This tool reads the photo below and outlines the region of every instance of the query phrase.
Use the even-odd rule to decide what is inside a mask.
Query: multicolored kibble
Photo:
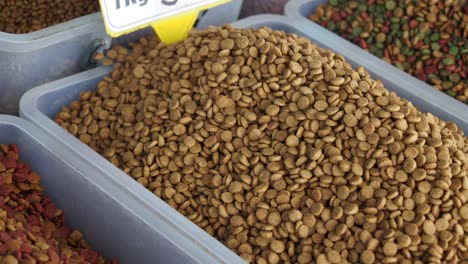
[[[43,193],[43,188],[40,184],[40,175],[30,170],[29,166],[19,160],[19,152],[16,145],[0,145],[0,264],[11,264],[58,263],[75,263],[86,264],[90,263],[105,264],[115,264],[115,261],[107,261],[95,251],[90,249],[80,232],[71,230],[65,225],[63,211],[57,208],[51,199]]]
[[[346,38],[388,62],[452,96],[463,102],[468,104],[468,0],[450,0],[444,1],[422,0],[357,0],[353,1],[341,0],[329,0],[328,4],[319,6],[309,18],[314,21]]]

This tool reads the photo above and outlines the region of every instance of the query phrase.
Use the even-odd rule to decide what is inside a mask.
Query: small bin
[[[142,218],[148,223],[158,229],[164,236],[173,238],[180,246],[184,247],[183,241],[190,240],[195,241],[198,246],[205,248],[207,253],[217,257],[219,261],[229,263],[240,263],[241,259],[223,245],[149,191],[82,142],[70,134],[53,121],[55,116],[62,108],[78,98],[81,91],[95,90],[97,85],[112,69],[105,67],[100,67],[38,87],[28,92],[21,100],[20,114],[24,118],[32,121],[57,140],[68,145],[70,152],[76,153],[83,159],[94,165],[99,172],[92,176],[96,179],[106,177],[111,178],[118,184],[125,187],[131,197],[123,200],[132,201],[132,205],[124,204],[131,209],[139,202],[145,204],[146,210],[139,211],[137,216]],[[322,40],[327,38],[320,32],[308,31],[303,31],[304,25],[300,23],[296,23],[292,19],[275,15],[261,15],[252,17],[233,23],[233,26],[242,28],[267,26],[275,29],[298,34],[309,38],[323,47],[332,48],[329,42]],[[153,220],[155,215],[159,215],[171,222],[181,230],[182,235],[176,237],[170,234],[170,229],[162,229]],[[426,111],[435,111],[441,115],[450,116],[444,109],[435,107],[431,102],[423,101],[421,97],[410,97],[416,105],[424,106]],[[398,93],[405,90],[400,87],[398,82],[390,82],[388,88]],[[462,121],[458,124],[467,130],[468,123]],[[345,52],[344,56],[349,57],[349,50]],[[378,79],[381,75],[373,74]],[[371,68],[374,72],[378,72],[375,68]],[[102,191],[106,191],[105,186]]]
[[[17,115],[19,108],[18,104],[21,97],[28,90],[36,86],[74,74],[83,71],[87,64],[88,58],[92,52],[101,47],[109,47],[112,40],[107,35],[103,24],[102,15],[97,12],[30,33],[22,34],[13,34],[0,32],[0,113]],[[219,25],[236,21],[239,15],[243,0],[233,0],[233,1],[206,11],[200,17],[197,27],[205,27],[211,25]],[[117,42],[122,43],[140,38],[141,32],[120,38]],[[147,29],[142,34],[152,31]]]
[[[354,65],[360,65],[367,69],[372,75],[375,78],[381,79],[389,90],[393,90],[400,96],[412,102],[424,111],[430,112],[443,119],[455,122],[464,129],[466,134],[468,131],[468,106],[460,101],[453,98],[442,92],[435,89],[431,86],[381,59],[362,49],[358,46],[310,20],[307,18],[319,5],[327,3],[329,0],[290,0],[285,7],[285,14],[289,17],[296,20],[298,24],[301,24],[301,29],[309,33],[314,33],[320,35],[319,41],[325,43],[332,50],[343,55]]]
[[[26,121],[16,117],[0,115],[0,144],[17,144],[20,152],[20,159],[41,175],[41,184],[58,207],[64,210],[67,225],[82,232],[86,240],[95,250],[109,258],[117,259],[121,263],[133,264],[138,263],[219,263],[223,260],[209,254],[208,250],[179,234],[177,222],[168,220],[164,216],[146,209],[146,203],[131,199],[134,194],[129,193],[123,185],[114,181],[112,175],[100,175],[94,164],[72,153],[69,148],[46,134],[41,129]]]

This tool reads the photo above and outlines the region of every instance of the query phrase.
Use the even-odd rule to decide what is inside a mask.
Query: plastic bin
[[[235,254],[202,230],[134,180],[86,145],[63,129],[52,120],[60,110],[62,106],[67,105],[78,98],[81,91],[95,90],[98,82],[112,70],[110,68],[100,67],[71,76],[36,88],[25,94],[20,103],[20,113],[23,118],[30,120],[50,134],[57,140],[66,144],[70,151],[79,155],[93,165],[100,172],[95,174],[93,178],[110,178],[120,185],[125,187],[133,200],[145,203],[146,211],[137,212],[136,216],[140,217],[150,223],[168,237],[172,237],[167,230],[159,228],[157,224],[152,222],[152,215],[159,215],[164,216],[185,232],[187,239],[196,241],[198,245],[203,246],[212,254],[220,257],[225,262],[238,264],[241,260]],[[290,18],[274,15],[259,15],[242,20],[232,24],[237,27],[255,27],[268,26],[273,28],[306,36],[325,47],[330,47],[327,42],[318,41],[324,36],[315,32],[306,32],[302,30],[303,25],[299,23],[292,23]],[[420,97],[413,97],[415,103],[420,103],[426,106],[426,110],[432,110],[432,106],[429,102],[425,104]],[[396,82],[390,89],[401,91]],[[468,123],[464,122],[461,126],[468,127]],[[132,208],[135,204],[126,207]],[[173,238],[177,241],[181,238]],[[104,192],[107,187],[103,186]]]
[[[111,174],[101,175],[99,169],[94,168],[93,164],[70,152],[66,146],[44,133],[41,129],[26,121],[16,117],[0,115],[0,144],[15,144],[19,146],[21,160],[30,165],[32,169],[41,175],[41,183],[45,188],[46,192],[65,213],[65,219],[68,225],[83,232],[86,240],[94,249],[108,257],[117,259],[119,263],[138,264],[169,263],[220,263],[222,259],[210,254],[202,245],[198,245],[187,236],[181,235],[177,226],[184,223],[170,220],[171,212],[160,214],[156,211],[147,209],[148,206],[160,206],[165,203],[156,200],[153,205],[148,205],[133,198],[133,194],[126,189],[121,182],[117,182]],[[214,241],[210,246],[215,247],[218,242]]]
[[[24,92],[31,88],[44,83],[74,74],[80,71],[80,63],[85,56],[93,40],[107,38],[102,21],[102,16],[98,13],[94,13],[27,34],[13,34],[0,32],[0,113],[17,114],[19,108],[18,103]]]
[[[97,12],[30,33],[22,34],[13,34],[0,32],[0,114],[18,114],[19,108],[18,104],[21,97],[25,92],[33,87],[74,74],[82,71],[90,54],[98,47],[109,47],[112,39],[106,35],[101,13]],[[218,6],[203,13],[198,22],[198,27],[205,27],[209,25],[219,25],[235,21],[239,16],[242,0],[234,0],[227,4]],[[116,42],[122,43],[137,39],[144,34],[152,31],[147,29],[141,33],[137,32],[121,38]]]
[[[301,26],[301,29],[308,33],[317,35],[318,42],[322,43],[338,53],[345,55],[348,61],[355,65],[361,65],[366,68],[374,77],[382,80],[388,89],[393,90],[402,97],[411,101],[422,110],[430,112],[446,120],[452,121],[456,123],[464,129],[465,133],[468,133],[468,105],[461,102],[436,89],[424,82],[384,61],[331,31],[308,19],[308,17],[319,5],[327,3],[329,0],[290,0],[285,7],[285,14],[289,17],[296,20]]]

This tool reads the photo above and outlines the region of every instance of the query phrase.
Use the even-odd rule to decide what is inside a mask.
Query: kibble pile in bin
[[[406,72],[465,103],[468,103],[468,1],[464,0],[442,1],[425,0],[421,1],[401,0],[359,0],[354,1],[336,0],[329,0],[323,5],[318,6],[310,16],[310,19],[331,30]]]
[[[250,263],[458,263],[468,260],[467,226],[468,222],[468,139],[457,125],[420,111],[409,102],[386,89],[380,81],[374,79],[361,67],[355,69],[339,54],[317,47],[305,38],[268,28],[254,29],[236,29],[226,26],[191,33],[187,40],[168,46],[151,38],[143,38],[128,51],[120,47],[110,52],[112,58],[120,57],[113,71],[98,84],[96,91],[87,91],[56,115],[56,122],[235,252]]]
[[[30,169],[28,165],[19,159],[20,151],[16,145],[10,145],[0,144],[0,264],[9,264],[60,263],[83,263],[116,264],[116,261],[107,261],[98,253],[90,248],[78,230],[72,230],[64,223],[65,219],[62,210],[56,207],[53,201],[43,193],[43,188],[40,184],[40,175]]]
[[[85,15],[99,11],[99,0],[48,0],[44,1],[40,0],[0,0],[0,32],[19,34],[32,32]]]

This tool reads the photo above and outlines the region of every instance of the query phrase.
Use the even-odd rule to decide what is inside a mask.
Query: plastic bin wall
[[[84,58],[91,43],[95,39],[105,39],[106,36],[100,13],[94,13],[27,34],[12,34],[0,32],[0,113],[14,114],[18,114],[18,103],[23,93],[35,86],[74,74],[81,71],[80,63]]]

